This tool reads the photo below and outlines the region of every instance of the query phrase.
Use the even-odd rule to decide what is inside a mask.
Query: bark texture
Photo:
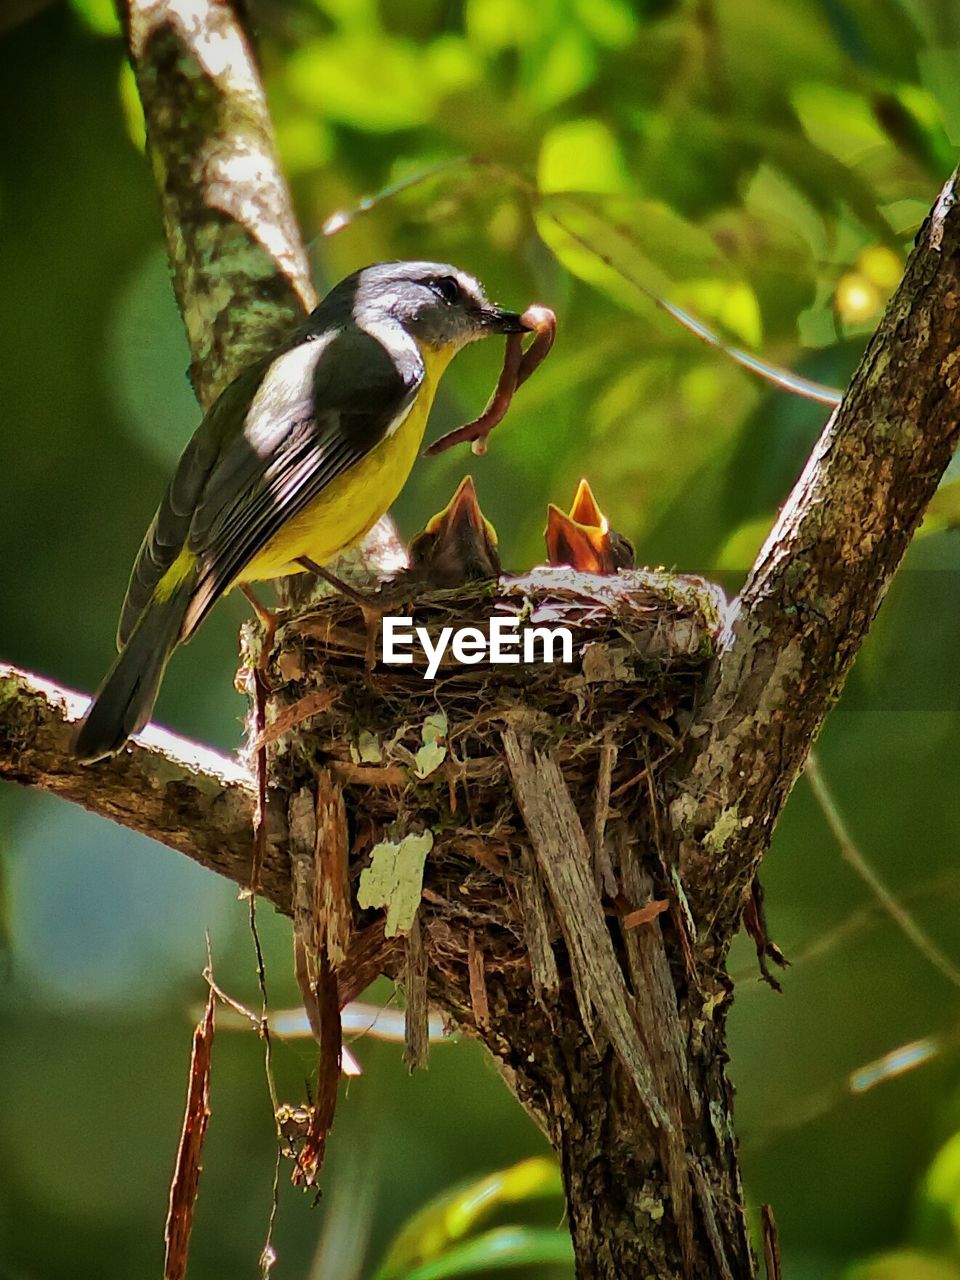
[[[77,763],[70,746],[88,698],[0,662],[0,778],[50,792],[161,842],[244,887],[250,882],[256,788],[244,764],[152,726],[119,756],[92,769]],[[268,820],[268,847],[261,877],[263,892],[282,910],[289,911],[291,889],[285,827],[272,808]]]
[[[314,630],[289,628],[277,657],[275,698],[290,685],[285,707],[327,706],[303,725],[291,714],[284,752],[271,749],[272,822],[259,887],[283,912],[292,910],[286,817],[290,804],[320,806],[313,765],[323,765],[324,812],[341,815],[349,830],[351,892],[374,837],[435,829],[422,905],[406,941],[384,937],[382,915],[356,910],[338,980],[343,1001],[380,971],[407,978],[416,1001],[409,1060],[421,1061],[425,991],[486,1042],[516,1095],[548,1133],[562,1163],[580,1280],[754,1276],[725,1073],[725,1015],[731,991],[721,966],[750,884],[784,803],[955,446],[960,418],[960,219],[953,176],[920,233],[901,287],[716,640],[678,690],[686,732],[679,735],[655,683],[633,696],[650,674],[642,637],[675,611],[674,584],[664,579],[656,606],[583,584],[590,623],[632,636],[627,654],[606,636],[584,650],[569,684],[556,683],[549,696],[572,698],[562,715],[543,710],[544,688],[502,680],[492,723],[498,745],[456,739],[442,774],[424,779],[397,729],[398,676],[363,672],[363,627],[345,641],[336,601]],[[124,12],[180,301],[192,347],[194,384],[204,406],[312,304],[310,277],[274,152],[263,94],[241,25],[226,0],[125,0]],[[195,757],[149,736],[115,762],[86,771],[73,764],[68,751],[69,696],[8,667],[0,673],[0,776],[55,792],[146,833],[241,883],[249,869],[256,790],[243,768]],[[353,672],[341,690],[360,691],[396,758],[353,759],[343,719],[355,706],[302,699],[318,692],[314,668],[299,662],[308,643],[321,643]],[[667,733],[663,756],[629,754]],[[600,716],[596,730],[582,736],[582,703]],[[448,597],[443,607],[459,615],[476,596]],[[463,736],[488,731],[464,713]]]
[[[271,121],[247,36],[232,5],[225,0],[121,0],[120,8],[146,121],[148,149],[157,185],[176,292],[192,351],[191,376],[200,404],[206,409],[237,373],[277,343],[316,302],[309,266],[275,151]]]

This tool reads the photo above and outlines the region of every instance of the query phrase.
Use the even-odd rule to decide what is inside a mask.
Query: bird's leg
[[[379,615],[379,610],[371,602],[366,595],[344,581],[328,569],[306,556],[299,556],[297,561],[303,568],[321,578],[340,593],[355,603],[361,610],[372,609]]]
[[[263,628],[260,657],[258,663],[258,669],[261,673],[266,671],[276,632],[280,621],[280,616],[278,612],[270,610],[263,606],[249,586],[243,582],[238,586],[249,602],[258,620]]]
[[[383,609],[363,593],[341,579],[331,571],[306,556],[301,556],[296,559],[305,569],[321,578],[341,594],[357,605],[363,617],[366,633],[365,664],[368,670],[372,670],[376,663],[376,648],[377,632],[383,616]]]

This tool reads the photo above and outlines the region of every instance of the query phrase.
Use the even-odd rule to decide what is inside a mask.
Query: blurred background
[[[735,590],[826,419],[826,407],[770,388],[655,309],[651,293],[693,311],[732,344],[837,388],[846,383],[960,146],[960,9],[950,0],[558,0],[257,0],[251,7],[281,152],[321,288],[368,261],[409,256],[449,260],[476,273],[504,305],[547,301],[559,314],[558,344],[480,461],[457,449],[418,466],[395,512],[407,536],[446,500],[468,465],[511,568],[540,559],[546,501],[567,504],[582,473],[643,562],[709,574]],[[824,795],[800,779],[763,872],[772,932],[793,962],[780,997],[758,981],[750,945],[735,947],[731,1064],[749,1200],[774,1204],[790,1279],[955,1280],[960,1276],[960,974],[960,804],[960,540],[952,530],[960,505],[949,476],[818,746]],[[0,394],[4,474],[0,507],[0,658],[89,691],[107,666],[129,565],[178,453],[197,422],[136,97],[108,0],[9,0],[0,12]],[[49,797],[0,790],[3,949],[0,999],[0,1277],[124,1280],[159,1274],[167,1190],[180,1128],[192,1016],[204,996],[205,929],[220,983],[241,1000],[258,1002],[246,909],[229,886],[168,851]],[[479,1049],[467,1042],[435,1049],[429,1073],[408,1078],[398,1048],[361,1038],[352,1045],[365,1070],[342,1096],[318,1208],[281,1183],[275,1276],[370,1277],[404,1223],[435,1195],[547,1149]],[[222,1032],[214,1048],[213,1109],[190,1268],[193,1280],[255,1275],[270,1211],[275,1147],[260,1046],[252,1034]],[[173,728],[230,752],[239,740],[242,705],[231,686],[243,601],[228,600],[172,666],[156,714]],[[430,428],[435,436],[478,412],[496,378],[501,353],[492,344],[464,353],[445,380]],[[491,1195],[497,1222],[557,1228],[562,1208],[549,1178],[530,1195]],[[272,1005],[294,1004],[288,922],[260,910]],[[290,1043],[275,1050],[281,1097],[302,1101],[314,1051]],[[850,863],[861,855],[927,939],[911,942]],[[571,1276],[545,1246],[517,1276]],[[433,1270],[381,1269],[421,1280],[467,1272],[451,1257]],[[472,1274],[496,1275],[492,1249],[477,1246]],[[353,217],[361,198],[393,192]]]

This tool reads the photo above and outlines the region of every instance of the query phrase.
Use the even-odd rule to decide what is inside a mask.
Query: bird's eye
[[[439,277],[431,282],[431,287],[440,299],[451,306],[461,301],[461,289],[459,283],[452,277]]]

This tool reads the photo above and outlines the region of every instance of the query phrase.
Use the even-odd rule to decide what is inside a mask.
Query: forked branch
[[[701,930],[710,932],[709,949],[723,950],[735,927],[743,894],[769,844],[772,829],[826,715],[836,699],[891,580],[953,454],[960,431],[960,215],[956,173],[947,182],[919,234],[904,275],[842,401],[828,423],[732,609],[718,658],[690,733],[690,749],[677,777],[671,813],[684,886]]]

